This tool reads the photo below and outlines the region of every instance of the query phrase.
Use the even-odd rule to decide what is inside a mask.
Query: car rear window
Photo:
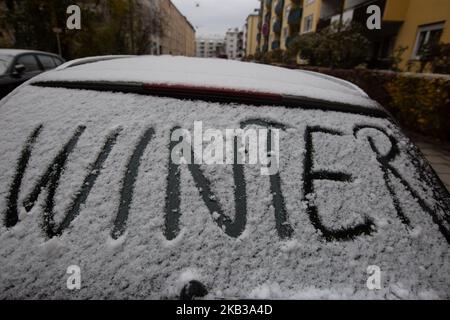
[[[326,110],[226,104],[129,94],[27,86],[0,106],[0,211],[4,218],[0,228],[0,298],[175,298],[187,280],[199,280],[208,290],[207,298],[450,298],[449,219],[448,196],[413,146],[389,119]],[[174,164],[171,155],[178,141],[171,141],[173,131],[181,127],[194,135],[195,124],[201,122],[203,131],[246,128],[278,130],[279,135],[279,170],[273,175],[262,175],[259,164]],[[71,292],[66,289],[66,268],[77,264],[82,271],[83,289]],[[367,289],[368,267],[376,265],[382,271],[382,289],[375,291]],[[202,145],[206,150],[213,140],[206,140]]]

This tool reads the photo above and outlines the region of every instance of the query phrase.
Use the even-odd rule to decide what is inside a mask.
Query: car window
[[[64,62],[60,59],[55,57],[52,57],[53,60],[56,66],[58,66],[62,64]]]
[[[0,75],[5,74],[8,69],[12,60],[13,60],[13,57],[8,55],[0,55]]]
[[[82,269],[83,289],[76,293],[78,298],[175,298],[186,279],[200,281],[208,290],[208,298],[336,298],[435,297],[450,298],[449,203],[435,177],[409,141],[388,118],[327,110],[227,104],[110,92],[26,86],[0,106],[0,214],[0,271],[2,278],[1,298],[73,297],[73,292],[67,290],[63,276],[68,266],[77,265]],[[383,290],[371,291],[366,286],[369,266],[378,266],[383,274]],[[241,144],[232,135],[243,129],[249,141],[260,141],[256,148]],[[270,161],[238,163],[237,152],[249,159],[256,154],[260,160],[271,154]],[[276,169],[268,173],[261,169],[269,165]],[[182,162],[175,159],[184,154]]]
[[[28,54],[30,55],[24,55],[20,56],[17,60],[17,64],[21,64],[25,66],[26,70],[26,72],[31,72],[40,70],[40,68],[36,59],[34,55]]]
[[[51,56],[43,55],[37,55],[38,58],[44,68],[44,70],[49,70],[54,68],[58,65],[56,65],[54,60]]]

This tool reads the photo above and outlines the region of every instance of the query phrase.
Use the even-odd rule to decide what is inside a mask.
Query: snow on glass
[[[400,291],[403,298],[449,297],[448,204],[441,202],[433,179],[411,145],[389,120],[347,113],[212,103],[114,93],[30,87],[24,87],[17,96],[10,97],[0,108],[0,129],[2,137],[0,148],[0,211],[5,216],[0,229],[0,297],[29,298],[170,298],[178,295],[186,274],[193,275],[209,289],[208,297],[263,298],[397,298]],[[235,163],[228,165],[171,162],[171,153],[179,141],[173,141],[172,134],[178,127],[192,130],[195,121],[202,121],[204,129],[253,128],[279,130],[279,170],[268,176],[261,175],[261,166]],[[65,271],[68,265],[79,265],[83,273],[83,289],[75,292],[65,290]],[[378,265],[383,271],[383,285],[380,291],[368,291],[365,284],[368,265]]]

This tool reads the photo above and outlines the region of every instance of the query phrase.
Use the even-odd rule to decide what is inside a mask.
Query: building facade
[[[244,45],[245,49],[245,55],[248,56],[253,56],[256,54],[257,48],[258,42],[257,44],[258,27],[260,19],[259,14],[257,13],[253,13],[248,16],[246,22],[245,29],[245,33],[244,37],[245,41]]]
[[[238,29],[239,28],[233,28],[235,29],[230,29],[226,32],[225,39],[225,48],[228,59],[237,60],[239,60],[243,58],[245,54],[244,47],[244,33],[243,31]]]
[[[226,56],[225,49],[225,41],[223,38],[215,37],[198,37],[196,40],[196,56],[206,58],[218,58]]]
[[[195,56],[196,52],[195,41],[195,30],[191,23],[187,19],[170,0],[160,0],[160,9],[165,20],[164,23],[164,28],[163,35],[159,41],[159,54],[179,55],[188,56]]]
[[[286,49],[293,37],[310,32],[317,32],[336,21],[361,23],[364,27],[371,13],[367,13],[368,6],[376,5],[381,9],[382,19],[381,30],[366,30],[365,35],[370,43],[370,49],[368,53],[368,66],[374,68],[384,68],[397,49],[404,48],[401,58],[400,69],[416,71],[420,61],[420,53],[422,48],[431,41],[450,43],[450,1],[446,0],[306,0],[261,0],[260,17],[261,24],[258,28],[257,43],[257,51],[264,53],[280,48]]]

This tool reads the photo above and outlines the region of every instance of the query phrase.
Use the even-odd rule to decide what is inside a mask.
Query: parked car
[[[228,60],[161,56],[157,57],[124,57],[119,59],[70,63],[36,77],[0,101],[0,299],[112,299],[241,298],[274,299],[413,299],[450,299],[450,195],[420,152],[386,111],[353,84],[320,74]],[[249,141],[257,141],[257,148],[258,162],[242,161],[256,154]],[[277,169],[269,172],[261,170],[273,165]]]
[[[0,99],[5,96],[21,84],[33,77],[45,71],[53,69],[65,62],[64,59],[57,55],[50,53],[37,51],[10,49],[0,49]]]

